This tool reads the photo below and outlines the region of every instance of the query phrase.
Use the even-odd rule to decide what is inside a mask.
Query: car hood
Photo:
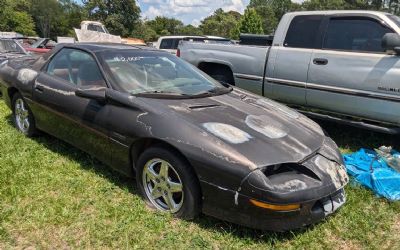
[[[297,112],[271,100],[251,94],[245,91],[236,89],[230,93],[206,98],[173,100],[169,99],[155,99],[145,98],[149,105],[159,113],[164,115],[168,120],[160,121],[160,126],[164,128],[163,132],[153,126],[152,131],[159,134],[159,138],[173,139],[177,143],[196,146],[202,154],[206,152],[235,163],[239,163],[253,169],[281,163],[299,162],[306,158],[320,149],[325,137],[319,125]]]

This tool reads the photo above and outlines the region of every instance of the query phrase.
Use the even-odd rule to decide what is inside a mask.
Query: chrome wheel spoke
[[[167,162],[163,161],[161,164],[159,175],[165,178],[166,180],[168,177],[168,169],[169,167]]]
[[[162,194],[159,188],[158,187],[154,187],[151,193],[152,198],[155,200],[161,197],[162,195]]]
[[[28,111],[26,110],[22,111],[21,114],[22,118],[27,118],[28,116]]]
[[[168,193],[163,195],[164,201],[165,199],[166,204],[171,211],[173,211],[176,207],[177,205],[174,200],[172,196],[172,193],[168,192]]]
[[[22,123],[24,128],[24,129],[28,129],[29,127],[29,123],[28,119],[24,119]]]
[[[180,183],[173,182],[171,181],[166,182],[168,183],[169,189],[170,192],[175,193],[182,192],[182,184]]]
[[[146,167],[146,171],[145,169],[146,173],[147,179],[153,181],[153,183],[157,183],[157,182],[159,175],[156,173],[155,173],[153,169],[147,168]]]

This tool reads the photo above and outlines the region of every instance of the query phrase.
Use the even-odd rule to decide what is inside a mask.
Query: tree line
[[[79,28],[81,20],[92,20],[99,21],[105,24],[110,33],[124,37],[134,37],[143,39],[147,41],[155,41],[159,36],[170,35],[214,35],[237,39],[240,33],[270,34],[274,32],[279,21],[283,14],[289,11],[312,10],[326,10],[357,9],[386,11],[397,15],[400,14],[400,0],[307,0],[300,4],[287,0],[251,0],[243,15],[234,11],[225,11],[218,9],[211,15],[202,20],[199,26],[186,25],[181,21],[173,18],[158,16],[153,20],[141,20],[141,11],[136,0],[83,0],[81,5],[72,0],[0,0],[0,31],[14,31],[29,36],[37,36],[54,38],[58,36],[74,36],[73,28]]]

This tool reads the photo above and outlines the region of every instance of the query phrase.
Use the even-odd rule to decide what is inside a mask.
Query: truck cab
[[[400,124],[400,93],[398,80],[400,76],[400,57],[392,53],[388,53],[382,45],[383,37],[389,33],[399,34],[399,18],[388,13],[361,11],[322,11],[320,12],[298,12],[287,14],[283,19],[277,30],[266,68],[266,85],[264,89],[264,94],[274,99],[293,105],[298,105],[332,113],[350,116],[356,120],[368,119],[371,123],[377,121],[394,124]]]

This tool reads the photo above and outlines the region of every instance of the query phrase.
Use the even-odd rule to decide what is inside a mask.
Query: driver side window
[[[49,64],[47,68],[47,74],[63,79],[73,85],[82,86],[99,86],[106,87],[106,84],[99,68],[96,62],[93,57],[89,54],[80,50],[65,48],[56,54]]]

